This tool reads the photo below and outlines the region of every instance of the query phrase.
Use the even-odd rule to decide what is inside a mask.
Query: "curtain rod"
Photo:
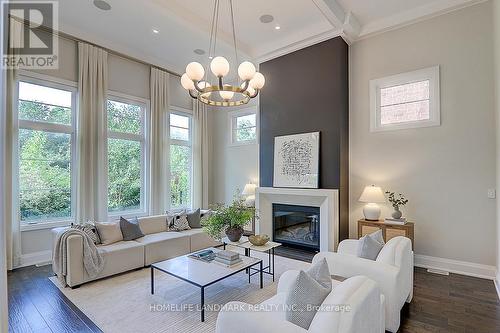
[[[147,62],[127,55],[122,53],[83,39],[77,37],[67,33],[61,31],[57,31],[47,26],[42,25],[36,28],[48,33],[56,35],[64,39],[76,42],[83,42],[103,49],[109,53],[124,59],[129,60],[143,64],[166,72],[173,75],[180,77],[181,75],[173,71]],[[25,26],[29,26],[30,22],[29,20],[25,19],[24,20],[10,14],[9,13],[8,17],[24,24]]]

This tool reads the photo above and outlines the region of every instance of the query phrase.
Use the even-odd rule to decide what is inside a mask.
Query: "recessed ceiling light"
[[[275,30],[279,30],[282,28],[278,25],[276,25],[275,28]]]
[[[107,2],[103,0],[94,0],[93,2],[94,6],[102,10],[107,11],[111,9],[111,5]]]
[[[153,33],[158,34],[159,32],[159,30],[157,29],[152,29],[152,31]]]
[[[263,14],[265,15],[260,16],[259,20],[261,21],[259,22],[266,23],[271,23],[274,19],[274,17],[273,16],[268,14]]]
[[[202,49],[195,49],[193,52],[196,54],[200,55],[204,55],[205,53],[206,52]]]

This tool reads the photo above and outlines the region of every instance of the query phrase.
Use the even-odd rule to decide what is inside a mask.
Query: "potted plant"
[[[405,198],[403,194],[400,193],[396,196],[394,192],[387,191],[385,192],[388,196],[388,200],[392,205],[394,209],[394,213],[393,211],[392,216],[394,219],[399,219],[402,217],[402,213],[400,210],[400,206],[404,206],[408,203],[408,199]]]
[[[231,242],[238,242],[244,232],[243,227],[250,222],[254,215],[255,208],[246,206],[244,200],[240,198],[236,198],[231,204],[227,206],[223,204],[217,204],[211,207],[212,213],[203,223],[204,230],[215,239],[221,239],[224,232]]]

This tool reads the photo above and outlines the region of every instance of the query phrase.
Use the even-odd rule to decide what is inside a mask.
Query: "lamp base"
[[[367,203],[363,209],[363,213],[365,217],[366,220],[377,221],[379,220],[381,214],[381,210],[379,205],[375,203]]]

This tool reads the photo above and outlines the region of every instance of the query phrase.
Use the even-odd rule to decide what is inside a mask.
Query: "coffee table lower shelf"
[[[250,276],[260,272],[260,289],[264,288],[263,287],[263,262],[264,261],[260,260],[253,264],[244,266],[240,269],[237,270],[233,270],[229,273],[215,280],[208,282],[204,284],[197,283],[189,279],[157,266],[154,264],[151,265],[151,294],[154,294],[155,289],[154,280],[154,270],[156,269],[160,271],[175,277],[181,280],[196,286],[200,288],[200,308],[201,322],[205,322],[205,288],[220,281],[243,271],[248,272],[249,278],[249,284],[250,282]],[[258,269],[253,266],[259,265]],[[254,273],[249,272],[253,269]],[[212,263],[213,265],[217,265],[216,263]]]

